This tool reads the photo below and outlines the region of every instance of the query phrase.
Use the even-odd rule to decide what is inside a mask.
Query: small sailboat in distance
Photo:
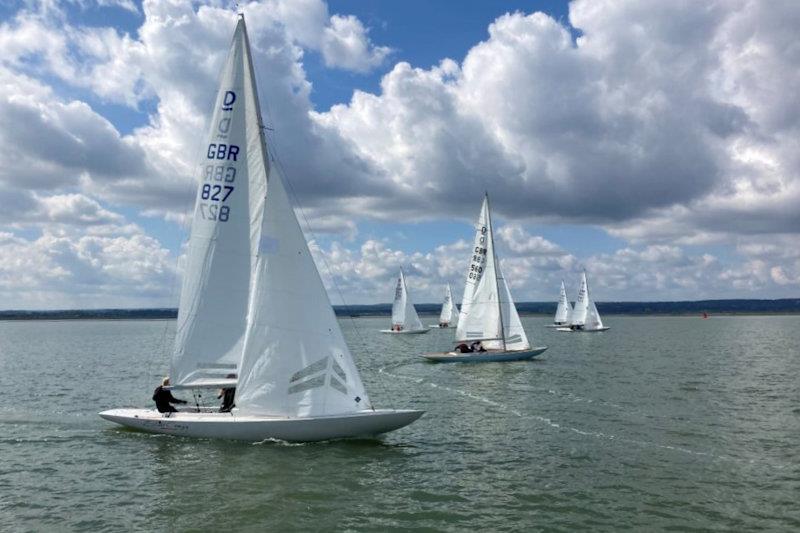
[[[450,352],[423,354],[426,359],[436,362],[468,362],[511,361],[529,359],[545,351],[547,347],[532,347],[523,328],[507,283],[501,272],[495,249],[488,193],[484,199],[478,221],[456,332],[457,349]],[[473,346],[480,351],[467,351]]]
[[[257,441],[274,438],[286,441],[312,441],[377,435],[406,426],[424,414],[417,410],[373,409],[291,205],[280,174],[270,167],[244,16],[240,16],[222,72],[211,123],[205,139],[209,148],[200,161],[200,180],[187,255],[171,372],[173,389],[235,388],[235,407],[228,412],[198,406],[170,413],[138,408],[111,409],[100,413],[101,418],[136,429],[179,436]]]
[[[445,290],[444,298],[439,318],[439,323],[435,325],[430,325],[431,328],[449,328],[455,325],[457,321],[458,311],[456,306],[452,298],[451,288],[449,284],[447,284]]]
[[[431,330],[423,326],[411,300],[407,287],[403,270],[401,267],[396,287],[392,310],[392,325],[391,329],[385,330],[381,330],[382,333],[395,334],[424,334]]]
[[[595,332],[606,331],[610,329],[603,324],[596,306],[590,295],[586,272],[582,272],[581,284],[577,301],[576,301],[569,324],[563,327],[558,327],[556,331],[569,332]]]
[[[562,279],[560,293],[560,297],[554,319],[554,323],[546,326],[547,327],[554,328],[568,326],[570,323],[573,310],[572,306],[568,299],[564,282]]]

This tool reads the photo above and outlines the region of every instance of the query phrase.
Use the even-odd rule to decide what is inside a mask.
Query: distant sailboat
[[[395,295],[392,310],[392,328],[387,330],[380,330],[384,333],[397,334],[421,334],[426,333],[431,330],[423,326],[414,307],[409,294],[402,269],[401,268],[396,286]]]
[[[244,16],[240,16],[222,73],[210,128],[206,137],[208,149],[200,161],[201,186],[198,190],[183,282],[171,374],[173,389],[236,387],[234,408],[230,413],[201,407],[163,414],[151,409],[113,409],[99,413],[104,419],[144,431],[184,436],[258,441],[271,438],[289,441],[311,441],[380,434],[403,427],[423,415],[417,410],[374,410],[341,331],[279,174],[270,169]]]
[[[581,284],[578,297],[568,326],[556,328],[558,331],[571,332],[592,332],[605,331],[611,328],[604,326],[594,302],[590,296],[586,272],[582,272]]]
[[[457,308],[452,298],[451,288],[449,284],[447,284],[445,290],[445,294],[439,318],[439,323],[435,325],[430,325],[431,328],[448,328],[454,326],[457,321]]]
[[[560,297],[554,319],[554,323],[545,327],[561,327],[569,325],[572,317],[573,309],[567,295],[564,281],[562,279],[560,293]]]
[[[422,355],[427,359],[438,362],[463,362],[508,361],[529,359],[545,351],[546,347],[531,347],[523,328],[508,286],[501,272],[495,249],[488,194],[484,199],[476,230],[456,332],[456,342],[462,344],[480,343],[485,351],[466,353],[456,351]]]

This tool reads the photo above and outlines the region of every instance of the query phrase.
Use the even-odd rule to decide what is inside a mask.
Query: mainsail
[[[495,253],[488,196],[486,195],[479,215],[470,263],[467,273],[464,293],[461,306],[456,334],[457,341],[462,342],[481,340],[484,347],[491,349],[522,350],[531,348],[521,322],[507,284],[503,276]]]
[[[266,186],[264,157],[258,150],[260,130],[257,98],[253,84],[244,21],[240,19],[223,69],[203,152],[198,167],[200,185],[197,195],[183,279],[175,343],[170,372],[173,385],[186,387],[208,385],[221,382],[230,374],[238,374],[244,339],[251,275],[255,262]]]
[[[582,274],[580,287],[578,295],[572,315],[571,320],[571,325],[583,326],[586,322],[589,309],[589,303],[588,285],[585,270]]]
[[[279,174],[268,166],[267,151],[262,128],[248,129],[246,147],[251,176],[257,172],[266,186],[266,201],[260,217],[252,217],[250,234],[257,237],[256,259],[252,277],[247,320],[236,399],[236,404],[242,413],[287,416],[317,416],[356,412],[369,407],[370,403],[359,374],[338,323]],[[243,49],[246,120],[248,124],[260,125],[260,111],[244,21],[240,19],[233,46]]]
[[[561,285],[559,302],[554,319],[554,323],[559,324],[565,324],[570,323],[572,312],[572,306],[568,299],[564,282],[562,279]]]
[[[456,308],[452,298],[451,288],[449,284],[447,284],[445,290],[445,295],[439,319],[439,324],[447,324],[451,326],[455,324],[457,317]]]
[[[418,316],[410,297],[405,280],[404,274],[401,268],[396,287],[392,310],[392,326],[400,326],[406,330],[422,330],[423,326]]]

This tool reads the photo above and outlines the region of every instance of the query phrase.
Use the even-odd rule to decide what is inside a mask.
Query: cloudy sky
[[[388,302],[398,267],[405,267],[415,301],[438,301],[447,281],[461,294],[472,230],[484,189],[491,194],[502,265],[517,300],[555,300],[562,277],[575,297],[578,272],[586,267],[597,300],[658,300],[799,297],[800,281],[800,4],[795,0],[664,1],[660,0],[480,1],[407,0],[402,2],[266,0],[244,4],[270,142],[309,226],[305,228],[336,304]],[[0,4],[0,309],[172,306],[177,302],[182,254],[195,187],[191,176],[235,23],[232,3],[171,0],[32,0]]]

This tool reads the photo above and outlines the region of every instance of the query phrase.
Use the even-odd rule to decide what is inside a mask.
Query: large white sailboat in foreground
[[[163,414],[151,409],[113,409],[99,413],[104,419],[144,431],[184,436],[258,441],[262,440],[311,441],[376,435],[406,426],[424,414],[417,410],[394,410],[373,408],[337,321],[278,172],[270,170],[244,16],[240,16],[224,67],[207,138],[208,149],[200,161],[201,183],[197,197],[183,283],[171,374],[173,389],[198,389],[236,386],[235,406],[230,413],[199,407]]]
[[[573,308],[567,296],[564,280],[562,280],[561,285],[559,302],[557,308],[554,318],[554,323],[546,326],[551,328],[564,327],[570,324],[573,312]]]
[[[595,304],[590,295],[586,273],[585,270],[582,274],[580,290],[569,323],[562,327],[558,327],[556,331],[569,332],[593,332],[608,331],[609,327],[604,326]]]
[[[509,361],[529,359],[545,351],[547,347],[531,347],[523,328],[508,286],[502,274],[495,250],[488,193],[484,199],[478,223],[464,290],[456,334],[456,343],[470,346],[478,342],[484,351],[463,352],[455,350],[451,352],[424,354],[425,359],[437,362],[466,362]]]
[[[392,310],[392,324],[391,329],[385,330],[381,330],[382,333],[397,334],[424,334],[431,330],[423,326],[415,309],[406,285],[405,277],[401,268],[396,287]]]
[[[430,325],[431,328],[441,328],[443,329],[453,327],[457,322],[458,310],[453,300],[450,284],[447,284],[445,290],[444,298],[439,318],[439,323],[434,325]]]

